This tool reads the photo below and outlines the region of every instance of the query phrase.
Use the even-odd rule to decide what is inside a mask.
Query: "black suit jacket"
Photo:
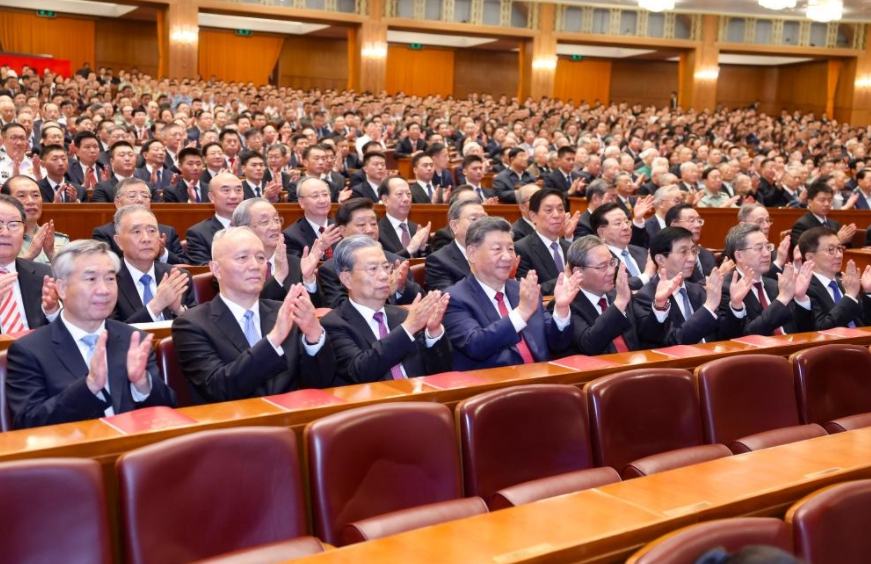
[[[352,197],[361,197],[366,198],[376,203],[380,203],[380,199],[377,194],[377,187],[373,188],[363,172],[361,170],[360,174],[361,178],[357,178],[358,181],[355,182],[355,174],[351,179],[350,186],[352,190]]]
[[[567,192],[571,186],[571,180],[574,181],[577,177],[573,171],[569,175],[570,181],[567,181],[566,176],[561,169],[557,168],[548,174],[543,178],[544,182],[544,187],[558,189],[564,192]]]
[[[797,220],[793,226],[791,231],[790,248],[789,256],[792,256],[792,251],[798,243],[799,238],[803,232],[810,228],[823,226],[813,213],[808,212]],[[840,223],[830,218],[827,218],[827,226],[831,229],[836,232],[840,229],[841,225]]]
[[[583,292],[579,292],[571,306],[572,317],[573,343],[574,353],[592,355],[614,353],[618,352],[612,341],[619,336],[623,336],[625,343],[630,350],[637,350],[641,348],[636,333],[633,309],[630,304],[624,315],[613,303],[613,291],[607,298],[609,305],[604,314],[600,314],[598,307],[594,306]]]
[[[408,251],[402,244],[393,226],[386,215],[380,219],[378,224],[379,228],[379,240],[384,250],[403,256],[408,256]],[[405,220],[408,226],[410,237],[413,237],[417,231],[419,225],[409,220]],[[419,251],[417,254],[419,256],[423,254]]]
[[[298,327],[294,327],[282,345],[285,354],[280,356],[265,337],[275,324],[281,302],[260,299],[260,326],[263,337],[253,346],[249,345],[241,328],[222,298],[218,296],[212,301],[196,306],[174,320],[172,327],[172,336],[182,371],[194,390],[198,402],[216,402],[283,393],[302,388],[335,386],[334,373],[335,368],[333,351],[328,339],[314,358],[305,353]]]
[[[422,151],[426,149],[426,143],[422,138],[413,143],[407,136],[398,142],[395,151],[395,156],[406,156],[418,151]]]
[[[168,251],[167,264],[187,264],[189,260],[182,247],[177,233],[172,226],[162,224],[158,224],[158,229],[161,235],[165,235],[166,243],[166,250]],[[92,235],[93,239],[107,243],[112,251],[122,258],[123,254],[114,239],[116,233],[114,223],[109,223],[94,228]]]
[[[667,317],[663,323],[658,322],[652,308],[657,284],[660,276],[656,275],[635,294],[632,300],[632,305],[638,325],[638,336],[642,346],[648,348],[660,346],[687,345],[699,343],[703,338],[707,341],[725,340],[738,337],[742,334],[744,319],[738,319],[727,305],[726,311],[719,309],[713,314],[704,307],[707,295],[703,286],[690,282],[685,282],[688,297],[694,313],[688,319],[684,318],[677,301],[678,297],[677,293],[669,299],[670,305]]]
[[[688,281],[696,283],[703,286],[705,282],[705,278],[716,266],[716,257],[708,250],[702,247],[701,246],[698,258],[698,262],[700,262],[702,267],[702,271],[699,271],[699,264],[697,263]]]
[[[46,203],[50,203],[54,202],[55,192],[51,186],[47,177],[42,179],[37,183],[40,189],[43,201]],[[75,182],[65,178],[66,182],[72,185],[76,188],[76,197],[77,201],[81,202],[86,200],[86,194],[85,190],[82,186]]]
[[[863,292],[859,292],[858,301],[846,296],[843,286],[839,280],[838,284],[842,297],[836,305],[828,290],[815,275],[811,281],[807,294],[811,301],[816,330],[824,330],[836,327],[845,327],[852,322],[857,326],[865,326],[871,322],[871,299]]]
[[[574,233],[574,237],[577,238],[582,237],[588,235],[595,235],[592,229],[591,222],[591,214],[589,210],[586,210],[582,213]]]
[[[296,183],[293,182],[289,173],[281,172],[280,174],[280,178],[282,189],[287,192],[287,201],[292,202],[298,201],[298,198],[296,190]],[[275,176],[271,170],[267,167],[262,182],[263,187],[272,182]]]
[[[35,329],[49,323],[42,309],[42,288],[45,275],[52,276],[52,271],[49,265],[21,258],[15,258],[15,267],[18,274],[18,283],[22,298],[27,325],[31,329]]]
[[[424,185],[417,181],[410,183],[410,187],[412,195],[412,203],[419,204],[431,204],[432,201]],[[437,187],[433,184],[431,185],[434,193]]]
[[[512,237],[515,243],[521,240],[528,235],[535,233],[535,227],[521,217],[512,224]]]
[[[535,178],[527,171],[524,170],[523,174],[519,178],[514,171],[509,168],[499,173],[494,177],[492,186],[499,198],[500,203],[516,203],[516,197],[515,190],[524,185],[535,182]]]
[[[454,241],[454,234],[448,225],[438,230],[431,236],[431,240],[429,246],[431,252],[435,252],[445,247]]]
[[[425,263],[425,285],[428,290],[443,290],[458,282],[470,274],[470,268],[469,263],[456,244],[450,244],[427,256]]]
[[[214,216],[213,216],[188,228],[186,235],[188,260],[195,265],[206,265],[211,259],[211,248],[213,239],[215,234],[224,228],[220,221]]]
[[[627,247],[630,255],[636,262],[640,272],[643,273],[645,268],[648,256],[648,252],[646,248],[641,247],[631,244]],[[629,275],[629,282],[630,288],[634,291],[640,290],[644,284],[640,277],[633,276]],[[622,258],[612,252],[613,256],[622,262]]]
[[[160,182],[152,182],[151,176],[147,169],[143,166],[134,170],[134,177],[138,178],[146,182],[151,188],[153,192],[167,190],[172,186],[173,171],[168,167],[164,167],[160,169]]]
[[[183,179],[179,178],[176,184],[164,191],[164,201],[168,203],[188,203],[189,199],[188,188]],[[203,182],[202,177],[197,184],[197,190],[199,197],[199,202],[192,203],[209,203],[208,194],[208,181]]]
[[[287,253],[288,269],[288,274],[281,285],[272,275],[268,278],[260,295],[261,299],[267,299],[281,301],[285,298],[291,286],[298,283],[303,283],[300,260],[301,262],[301,258]],[[315,307],[324,307],[323,295],[320,289],[320,284],[318,284],[315,293],[309,292],[308,294],[312,302]]]
[[[110,404],[100,399],[89,390],[86,383],[88,369],[73,338],[59,317],[53,322],[13,342],[8,351],[8,369],[7,384],[8,404],[13,416],[13,427],[20,428],[62,423],[101,417]],[[131,335],[136,329],[118,321],[106,320],[108,377],[112,406],[117,415],[141,407],[162,405],[175,406],[175,394],[160,378],[154,353],[150,354],[147,369],[151,377],[151,392],[144,402],[134,403],[127,372],[127,356]]]
[[[117,277],[118,297],[115,309],[112,316],[113,318],[126,323],[149,323],[153,321],[139,295],[137,288],[138,280],[134,280],[125,263],[122,261],[120,270]],[[155,262],[155,286],[159,284],[163,277],[171,271],[172,267],[159,262]],[[187,292],[182,296],[182,304],[191,309],[196,305],[193,294],[192,285],[189,272],[188,274],[189,284]],[[176,315],[169,307],[162,311],[165,320],[175,319]]]
[[[69,163],[68,170],[65,176],[68,180],[77,185],[83,186],[85,182],[84,174],[82,169],[78,160],[72,159]],[[95,164],[95,175],[97,180],[100,179],[103,171],[104,165],[98,161]]]
[[[782,327],[786,333],[805,332],[814,330],[814,320],[812,310],[801,307],[793,299],[787,306],[776,300],[778,289],[777,282],[769,278],[762,277],[763,288],[770,304],[764,311],[757,297],[755,287],[746,295],[743,302],[746,310],[746,316],[744,322],[743,334],[771,335],[777,328]],[[731,282],[731,277],[724,282],[719,312],[722,317],[730,308],[729,304],[730,298],[729,286]]]
[[[318,236],[304,216],[283,231],[288,255],[301,257],[306,246],[311,248]]]
[[[451,186],[455,184],[453,176],[449,169],[444,169],[440,172],[435,172],[432,179],[433,186],[438,186],[444,188]]]
[[[347,288],[341,282],[335,264],[335,260],[331,258],[321,264],[318,270],[318,283],[319,289],[322,294],[323,303],[322,307],[336,308],[348,299]],[[409,272],[404,291],[398,295],[393,295],[388,299],[388,303],[399,305],[410,304],[418,294],[423,294],[422,288],[413,279]],[[385,255],[388,261],[392,263],[403,258],[395,254],[385,251]]]
[[[645,221],[645,229],[648,235],[648,239],[651,240],[662,229],[656,216],[652,216]]]
[[[407,312],[399,306],[385,305],[386,321],[390,333],[381,340],[376,338],[367,322],[348,300],[322,318],[324,327],[332,344],[336,359],[337,377],[344,383],[360,383],[391,379],[391,367],[401,363],[408,377],[413,377],[449,371],[451,367],[451,348],[446,334],[432,348],[427,348],[423,330],[412,341],[400,324],[407,318]]]
[[[530,270],[535,270],[541,287],[542,295],[553,295],[559,272],[558,273],[551,249],[545,246],[538,234],[534,232],[520,240],[515,245],[516,253],[520,256],[520,260],[516,275],[518,279],[525,277]],[[566,241],[560,238],[559,243],[565,258],[570,244]]]

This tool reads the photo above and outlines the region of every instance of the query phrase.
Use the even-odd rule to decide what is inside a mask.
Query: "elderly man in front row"
[[[315,309],[302,283],[291,286],[283,302],[259,299],[265,282],[267,258],[260,238],[248,227],[231,227],[217,233],[214,238],[210,268],[219,285],[219,296],[188,311],[173,321],[172,334],[182,371],[198,396],[197,401],[214,402],[277,394],[308,387],[327,387],[333,385],[334,367],[333,351],[315,314]]]
[[[571,344],[572,337],[571,328],[570,305],[579,290],[582,275],[580,271],[569,276],[561,273],[554,288],[554,315],[543,310],[541,292],[535,272],[531,271],[522,280],[514,280],[511,276],[516,260],[510,224],[502,218],[486,217],[477,220],[469,228],[466,235],[466,246],[471,274],[446,290],[451,297],[445,317],[445,325],[454,350],[454,369],[461,370],[505,366],[550,360],[552,355],[564,352]]]
[[[348,290],[349,298],[326,316],[323,321],[336,355],[337,372],[340,379],[348,383],[355,383],[404,378],[448,371],[451,367],[450,347],[442,325],[442,319],[450,296],[435,289],[421,299],[420,294],[405,311],[402,307],[386,304],[391,292],[391,275],[394,265],[388,261],[380,244],[366,235],[357,235],[344,240],[337,246],[334,258],[341,282]]]
[[[56,256],[53,264],[58,293],[64,304],[63,312],[51,323],[13,342],[8,352],[7,394],[15,428],[20,428],[62,423],[123,413],[141,407],[176,404],[174,393],[160,378],[152,348],[152,338],[124,323],[107,319],[114,309],[117,296],[117,277],[120,261],[103,242],[80,239],[68,245]]]

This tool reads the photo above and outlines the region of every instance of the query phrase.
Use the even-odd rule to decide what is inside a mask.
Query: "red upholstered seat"
[[[702,555],[710,549],[721,547],[731,553],[752,545],[764,545],[777,548],[792,553],[792,536],[788,526],[779,519],[763,517],[748,517],[716,520],[688,526],[675,531],[649,543],[627,560],[627,564],[693,564]]]
[[[559,474],[545,478],[525,482],[500,490],[490,497],[488,504],[491,510],[496,510],[592,488],[620,481],[620,475],[612,467],[600,467]]]
[[[52,564],[60,562],[112,563],[109,526],[106,514],[106,503],[100,466],[96,461],[76,459],[43,459],[0,463],[0,514],[4,523],[0,530],[0,560],[7,562],[19,562]]]
[[[306,536],[290,540],[277,542],[237,551],[213,558],[202,560],[197,564],[279,564],[291,559],[319,553],[324,551],[324,546],[318,538]]]
[[[210,271],[203,273],[192,275],[192,286],[194,298],[198,305],[211,301],[218,293],[218,291],[214,277]]]
[[[844,344],[829,344],[816,346],[793,354],[791,358],[795,380],[800,418],[802,423],[817,423],[825,426],[829,421],[865,413],[871,413],[871,352],[864,346]]]
[[[624,478],[637,476],[649,472],[660,471],[727,455],[725,450],[704,445],[695,386],[690,372],[678,369],[639,369],[599,378],[587,384],[584,389],[590,415],[593,452],[596,465],[612,467],[620,471]]]
[[[804,426],[800,425],[794,382],[791,366],[787,360],[777,356],[758,354],[751,354],[724,358],[705,363],[696,369],[695,374],[698,384],[705,438],[707,442],[727,444],[734,452],[744,452],[805,439],[826,433],[819,425]]]
[[[860,414],[844,417],[830,421],[824,424],[824,427],[828,433],[836,433],[866,427],[871,427],[871,413],[864,413]]]
[[[460,498],[462,494],[459,456],[451,413],[446,406],[434,403],[401,402],[375,405],[346,411],[322,418],[308,425],[305,430],[315,534],[329,544],[341,544],[341,530],[349,524],[392,512]]]
[[[477,495],[489,501],[497,491],[529,481],[590,468],[592,464],[586,409],[581,391],[575,386],[563,385],[533,384],[502,389],[477,395],[458,404],[456,414],[462,449],[465,490],[468,495]]]
[[[786,514],[786,523],[792,526],[795,543],[796,554],[808,564],[866,564],[871,556],[871,536],[868,531],[871,520],[871,480],[860,480],[831,486],[809,495],[795,503]]]
[[[136,564],[149,563],[169,564],[193,561],[267,543],[288,540],[307,534],[307,529],[296,442],[293,432],[282,428],[250,427],[201,432],[164,441],[126,453],[117,462],[125,547],[128,562]]]
[[[168,337],[161,340],[158,344],[156,352],[157,361],[165,382],[171,388],[175,391],[177,407],[183,407],[193,405],[192,394],[190,384],[184,376],[178,363],[172,338]]]

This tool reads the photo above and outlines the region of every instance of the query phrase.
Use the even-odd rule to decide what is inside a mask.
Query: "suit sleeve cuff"
[[[509,319],[513,327],[518,334],[520,332],[527,327],[527,322],[523,320],[517,309],[512,309],[509,314]]]
[[[811,310],[811,303],[810,299],[806,296],[805,296],[804,300],[800,301],[798,299],[794,298],[793,297],[793,301],[801,307],[806,310]]]
[[[664,311],[657,309],[651,306],[651,310],[653,311],[656,321],[660,324],[664,323],[667,319],[669,315],[670,311],[670,300],[667,306]]]
[[[316,343],[312,344],[307,343],[304,335],[301,335],[300,338],[303,346],[307,354],[312,357],[317,355],[325,343],[325,330],[322,329],[321,335]],[[279,354],[283,354],[283,351]]]
[[[144,394],[138,391],[135,386],[131,382],[130,387],[132,398],[134,402],[139,403],[146,401],[150,395],[151,390],[153,389],[152,386],[151,374],[147,372],[146,377],[148,381],[148,388],[149,392]]]

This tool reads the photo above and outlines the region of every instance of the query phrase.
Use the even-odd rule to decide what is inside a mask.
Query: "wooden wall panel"
[[[678,63],[665,61],[623,60],[615,60],[612,65],[611,82],[611,101],[615,103],[626,102],[632,104],[666,106],[669,102],[671,91],[678,91]]]
[[[465,99],[470,93],[488,93],[494,95],[516,96],[518,91],[519,69],[518,52],[505,52],[477,49],[456,49],[454,56],[454,83],[453,96]]]
[[[720,65],[720,71],[717,87],[717,104],[721,104],[730,108],[745,107],[759,101],[759,110],[768,113],[778,112],[777,99],[778,71],[777,67],[740,65]]]
[[[302,89],[345,89],[348,85],[348,40],[344,38],[340,39],[299,36],[286,36],[279,60],[279,85]]]
[[[207,80],[213,77],[219,80],[245,82],[251,82],[256,85],[267,84],[281,54],[284,35],[256,32],[252,36],[244,37],[236,36],[232,30],[207,28],[201,27],[199,31],[198,72],[201,77]]]
[[[116,74],[119,69],[129,70],[135,68],[153,77],[157,77],[158,67],[158,47],[156,23],[152,22],[115,19],[97,19],[95,29],[95,49],[96,67],[109,66],[113,68]]]
[[[426,47],[420,50],[412,50],[406,45],[388,45],[386,89],[389,93],[403,92],[407,94],[422,96],[433,95],[449,96],[453,94],[454,64],[454,50],[431,47]]]
[[[554,96],[564,100],[573,99],[575,103],[585,102],[591,104],[597,101],[605,104],[609,103],[612,72],[612,62],[608,60],[587,59],[582,61],[573,61],[560,57],[557,62],[556,74],[554,84]]]
[[[24,54],[47,55],[56,58],[69,60],[72,72],[79,68],[84,61],[94,66],[95,53],[94,38],[94,19],[72,15],[64,15],[53,18],[38,17],[34,9],[25,11],[11,10],[0,10],[0,50]],[[39,6],[26,6],[33,9]]]
[[[777,108],[788,110],[799,110],[805,112],[812,112],[819,115],[825,111],[827,100],[828,66],[826,61],[815,61],[812,62],[780,66],[778,70]]]

